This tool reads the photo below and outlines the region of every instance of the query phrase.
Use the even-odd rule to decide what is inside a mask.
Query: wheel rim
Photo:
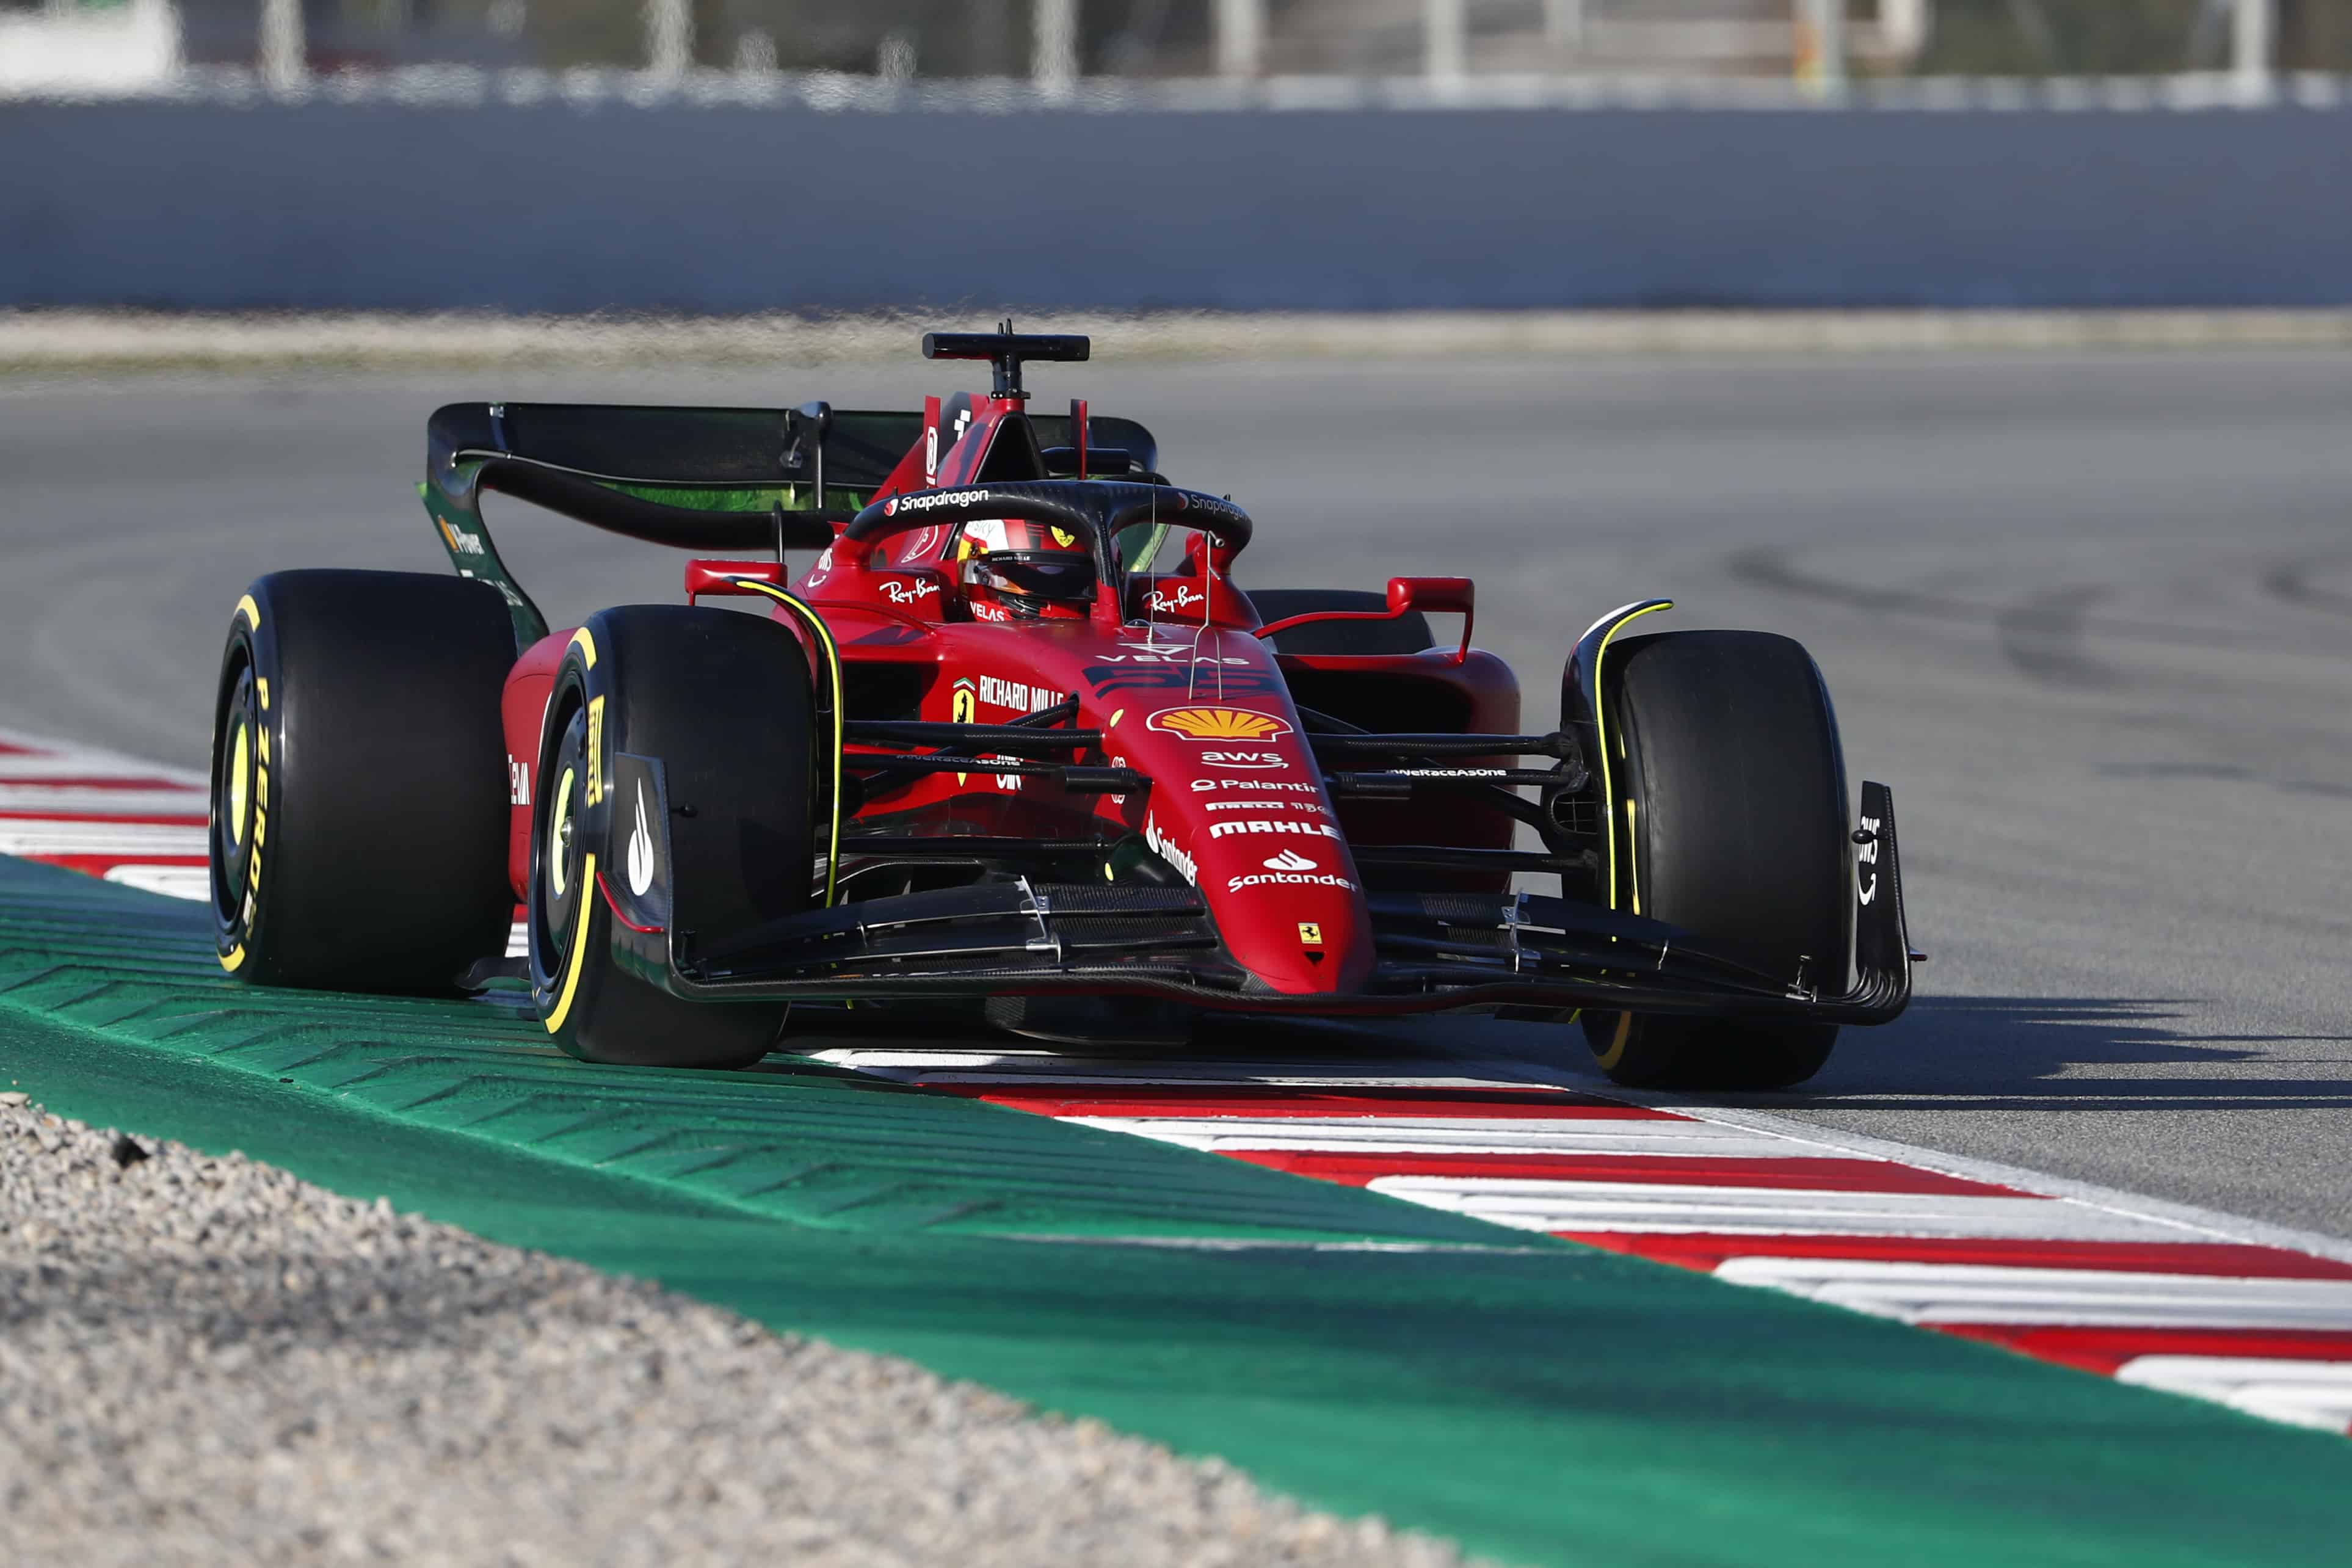
[[[573,852],[576,845],[577,828],[573,797],[577,778],[576,771],[567,768],[562,774],[551,816],[547,861],[553,897],[559,909],[568,903],[576,874]]]
[[[241,668],[224,710],[222,741],[212,793],[210,862],[214,869],[214,896],[222,918],[235,920],[245,900],[249,878],[261,774],[257,750],[260,727],[251,667]]]
[[[245,839],[244,825],[249,802],[251,762],[250,729],[240,713],[233,726],[232,751],[227,794],[227,829],[233,844],[241,847]]]
[[[582,894],[581,872],[586,847],[581,823],[585,743],[583,718],[575,714],[564,731],[554,760],[552,785],[543,797],[548,805],[537,857],[540,889],[536,935],[540,951],[548,955],[547,971],[559,972],[573,935],[575,907]]]

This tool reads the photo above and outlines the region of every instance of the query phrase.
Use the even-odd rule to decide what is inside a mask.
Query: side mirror
[[[1475,584],[1471,579],[1460,577],[1394,577],[1388,584],[1387,599],[1391,615],[1402,615],[1409,611],[1460,614],[1463,617],[1462,637],[1454,659],[1457,665],[1465,660],[1469,648],[1475,619]]]
[[[1452,660],[1457,666],[1465,661],[1472,634],[1475,591],[1471,579],[1454,577],[1399,577],[1391,579],[1387,592],[1387,609],[1379,611],[1327,610],[1305,612],[1257,626],[1252,635],[1263,639],[1297,626],[1331,621],[1392,621],[1415,611],[1458,614],[1464,617],[1461,640]],[[1194,565],[1194,558],[1188,555],[1188,568]]]
[[[1474,614],[1475,584],[1471,579],[1457,577],[1391,577],[1387,589],[1387,603],[1391,612],[1402,614],[1411,609],[1429,613],[1456,613],[1466,616]]]
[[[689,561],[685,567],[684,585],[689,605],[695,605],[700,596],[761,596],[757,589],[738,585],[740,578],[781,587],[783,582],[783,570],[781,563],[727,560],[698,559]]]

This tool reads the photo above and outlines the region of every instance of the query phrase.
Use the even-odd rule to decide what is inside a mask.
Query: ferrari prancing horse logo
[[[969,724],[976,721],[976,689],[970,679],[959,679],[953,689],[951,700],[951,723]],[[961,787],[966,783],[968,774],[959,773],[956,776],[957,784]]]
[[[1149,717],[1146,728],[1199,741],[1265,741],[1290,733],[1290,725],[1271,715],[1224,706],[1193,706],[1159,710]]]

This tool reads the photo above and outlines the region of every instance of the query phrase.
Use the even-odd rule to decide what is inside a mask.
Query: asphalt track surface
[[[1814,649],[1840,706],[1851,773],[1896,786],[1915,942],[1934,954],[1912,1013],[1888,1029],[1853,1032],[1807,1094],[1741,1100],[1830,1126],[2352,1238],[2352,368],[2340,354],[1253,363],[1038,372],[1041,396],[1076,391],[1152,426],[1180,481],[1233,493],[1260,521],[1244,583],[1376,586],[1391,572],[1462,572],[1481,580],[1480,640],[1518,666],[1532,724],[1552,721],[1559,661],[1592,616],[1652,593],[1678,599],[1677,626],[1748,626],[1794,634]],[[23,383],[0,388],[1,725],[201,766],[208,689],[227,609],[250,576],[289,564],[445,568],[415,500],[424,416],[436,402],[484,395],[902,406],[940,384],[911,358],[907,365],[745,373]],[[678,557],[510,507],[492,516],[511,563],[553,616],[677,593]],[[1582,1048],[1525,1028],[1454,1023],[1515,1052]]]

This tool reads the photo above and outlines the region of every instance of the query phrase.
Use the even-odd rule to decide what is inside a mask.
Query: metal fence
[[[442,97],[684,90],[729,101],[891,100],[894,93],[940,89],[973,102],[992,92],[1120,106],[1152,104],[1286,106],[1448,103],[1863,101],[1987,103],[2059,100],[2194,105],[2341,97],[2333,79],[2352,71],[2352,4],[2345,0],[0,0],[0,95],[314,95]],[[631,78],[589,88],[597,72]]]

